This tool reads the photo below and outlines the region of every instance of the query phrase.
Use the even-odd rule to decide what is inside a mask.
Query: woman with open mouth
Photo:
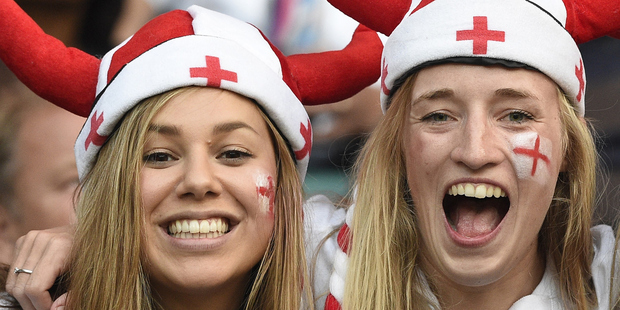
[[[71,111],[89,117],[74,145],[81,182],[76,210],[78,218],[75,239],[69,264],[66,309],[313,309],[313,298],[305,255],[301,184],[306,172],[312,140],[312,130],[303,105],[333,102],[347,98],[377,80],[382,43],[375,32],[360,25],[349,45],[341,51],[285,57],[254,27],[225,15],[196,6],[164,14],[154,19],[100,60],[74,49],[68,49],[51,37],[44,35],[32,20],[11,0],[0,2],[1,59],[30,87],[41,96]],[[12,286],[6,288],[14,294],[23,309],[49,308],[52,298],[30,299],[23,288],[34,276],[51,272],[49,266],[33,264],[26,256],[42,257],[40,252],[18,258],[9,275]]]
[[[591,132],[584,117],[585,72],[577,44],[604,35],[620,36],[620,1],[544,1],[506,0],[364,1],[331,0],[332,4],[364,24],[389,36],[382,57],[382,87],[381,102],[385,115],[369,139],[359,158],[354,207],[349,208],[346,223],[336,237],[342,250],[336,257],[326,309],[611,309],[618,295],[610,290],[614,252],[614,234],[609,226],[591,227],[595,196],[596,151]]]

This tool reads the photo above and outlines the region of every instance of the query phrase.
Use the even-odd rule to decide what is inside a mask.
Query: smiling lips
[[[188,239],[193,238],[195,239],[200,238],[216,238],[225,234],[229,231],[229,224],[227,220],[222,218],[212,218],[214,219],[202,220],[177,220],[170,223],[168,227],[168,234],[176,238]]]
[[[494,231],[507,213],[510,204],[505,192],[501,188],[490,185],[475,185],[471,183],[462,183],[451,186],[443,202],[444,210],[449,224],[453,231],[465,238],[476,238],[483,237]]]

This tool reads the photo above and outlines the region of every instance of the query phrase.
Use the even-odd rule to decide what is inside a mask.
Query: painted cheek
[[[275,189],[273,180],[272,176],[268,175],[259,175],[256,180],[256,190],[258,199],[258,203],[260,212],[264,214],[268,214],[273,217],[273,211],[275,196]]]
[[[546,139],[535,132],[527,132],[514,135],[511,139],[511,145],[513,156],[513,164],[518,177],[522,179],[531,178],[541,182],[544,182],[549,174],[549,166],[551,162],[552,145],[550,140]]]

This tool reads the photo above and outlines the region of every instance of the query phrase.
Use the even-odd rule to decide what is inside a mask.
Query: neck
[[[541,257],[537,253],[533,253],[531,259],[526,259],[501,278],[494,282],[487,285],[474,287],[470,286],[461,285],[450,280],[438,274],[430,274],[433,281],[442,309],[450,310],[471,309],[478,309],[482,310],[489,309],[508,309],[519,299],[532,293],[542,279],[545,269],[545,259]]]

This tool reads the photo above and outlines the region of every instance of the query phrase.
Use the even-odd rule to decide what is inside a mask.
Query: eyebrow
[[[232,132],[232,131],[244,128],[252,131],[258,134],[254,128],[253,128],[249,125],[247,123],[238,121],[239,122],[230,122],[226,123],[218,124],[213,128],[213,134],[216,135]]]
[[[231,122],[218,124],[214,126],[213,130],[213,134],[216,135],[227,133],[243,128],[248,129],[258,134],[256,130],[246,123],[240,121],[238,122]],[[151,124],[148,129],[149,132],[153,132],[165,135],[176,136],[180,135],[181,131],[178,127],[173,125]]]
[[[180,134],[180,130],[177,126],[172,125],[151,124],[150,124],[148,128],[148,132],[153,132],[166,135],[174,136],[178,136]]]
[[[442,89],[434,90],[424,93],[415,99],[412,104],[414,105],[419,102],[425,100],[429,100],[447,98],[454,96],[454,91],[451,89],[446,88]]]
[[[519,90],[511,88],[502,88],[495,91],[495,96],[500,97],[514,98],[518,99],[523,98],[530,98],[537,99],[539,98],[532,93],[525,90]]]

